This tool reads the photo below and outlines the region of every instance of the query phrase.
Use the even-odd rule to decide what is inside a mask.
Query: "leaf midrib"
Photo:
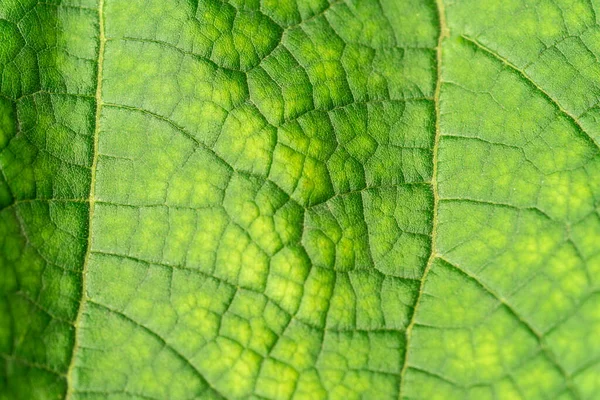
[[[436,49],[436,82],[434,94],[435,126],[434,145],[432,151],[432,174],[431,183],[433,198],[432,229],[431,240],[431,251],[424,271],[420,280],[419,291],[416,298],[410,320],[405,333],[405,344],[404,359],[400,374],[398,398],[402,400],[402,391],[404,387],[404,382],[409,363],[408,361],[410,341],[412,336],[412,330],[416,322],[416,317],[417,311],[423,292],[425,282],[433,263],[437,256],[436,246],[437,228],[436,222],[437,218],[439,197],[437,189],[437,162],[439,142],[441,134],[440,121],[440,97],[442,78],[442,73],[441,69],[442,61],[442,43],[444,39],[449,36],[449,30],[446,21],[445,10],[443,0],[436,0],[435,3],[438,16],[439,32]]]
[[[74,324],[74,340],[71,359],[67,372],[67,388],[65,399],[70,399],[73,393],[73,376],[77,353],[79,348],[79,337],[80,333],[79,328],[85,304],[87,300],[87,271],[91,252],[92,236],[92,227],[95,205],[95,188],[98,153],[98,139],[100,127],[100,118],[103,104],[102,99],[102,92],[103,70],[105,41],[106,43],[104,20],[104,0],[99,0],[98,5],[98,20],[99,38],[95,100],[96,104],[94,129],[93,138],[93,151],[90,182],[89,197],[89,213],[87,246],[81,273],[81,296],[77,314]]]

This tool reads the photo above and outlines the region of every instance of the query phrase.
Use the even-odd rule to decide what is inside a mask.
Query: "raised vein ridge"
[[[95,204],[95,185],[98,154],[98,140],[102,102],[102,90],[104,49],[106,40],[104,29],[104,0],[99,0],[98,7],[99,42],[97,68],[97,81],[95,97],[96,106],[95,113],[95,122],[93,140],[93,153],[90,184],[89,201],[88,242],[81,273],[81,297],[77,314],[74,324],[75,328],[75,337],[71,359],[67,374],[67,392],[65,398],[70,399],[72,395],[74,386],[72,381],[76,357],[79,345],[79,332],[78,327],[82,317],[84,306],[87,300],[86,287],[86,283],[87,269],[91,252],[92,230],[92,226]]]
[[[424,271],[420,281],[419,290],[413,309],[409,324],[406,330],[405,352],[402,369],[400,375],[400,380],[399,399],[402,399],[403,384],[408,366],[408,360],[410,340],[412,335],[412,330],[415,324],[417,311],[422,295],[426,279],[436,257],[436,240],[437,228],[436,224],[439,198],[437,190],[437,156],[441,131],[440,124],[440,95],[442,79],[442,73],[441,69],[442,61],[442,43],[444,39],[449,36],[449,31],[446,22],[443,0],[436,0],[436,5],[439,23],[439,34],[436,49],[436,69],[437,75],[434,95],[435,119],[435,133],[433,151],[433,169],[431,183],[433,195],[433,212],[432,221],[431,252]]]

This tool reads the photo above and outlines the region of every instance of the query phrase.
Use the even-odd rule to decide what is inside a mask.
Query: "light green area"
[[[0,400],[59,399],[82,400],[169,399],[597,399],[600,388],[600,22],[600,2],[593,0],[402,0],[233,0],[225,3],[217,0],[2,0],[0,8]]]

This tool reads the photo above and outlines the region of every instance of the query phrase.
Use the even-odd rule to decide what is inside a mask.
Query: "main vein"
[[[406,331],[405,354],[400,376],[400,380],[399,399],[402,399],[402,391],[408,366],[409,348],[413,328],[416,322],[416,315],[419,304],[422,297],[425,283],[430,270],[437,255],[436,248],[437,224],[436,225],[439,198],[437,188],[437,161],[440,136],[440,95],[442,79],[441,64],[442,66],[442,43],[445,37],[449,36],[449,33],[445,18],[445,14],[443,0],[436,0],[437,9],[439,24],[439,33],[436,50],[436,67],[437,75],[434,96],[435,118],[435,134],[433,150],[433,169],[431,182],[433,195],[433,212],[432,221],[431,252],[421,279],[419,290],[413,309],[410,321]]]
[[[91,170],[89,197],[89,210],[88,233],[87,247],[82,268],[81,289],[81,296],[77,315],[75,321],[75,338],[69,367],[67,373],[67,388],[66,399],[70,399],[73,392],[73,374],[77,352],[79,347],[79,326],[81,322],[84,306],[87,300],[87,272],[92,244],[92,226],[95,207],[95,186],[98,155],[98,141],[102,104],[102,89],[104,49],[106,40],[104,29],[104,0],[99,0],[98,7],[99,43],[97,69],[97,83],[95,97],[96,106],[95,111],[95,120],[93,140],[93,154]]]

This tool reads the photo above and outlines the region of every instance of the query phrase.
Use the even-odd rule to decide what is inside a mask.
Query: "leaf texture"
[[[598,0],[401,0],[170,0],[1,0],[0,9],[0,399],[538,399],[596,399],[600,390],[600,33]]]

